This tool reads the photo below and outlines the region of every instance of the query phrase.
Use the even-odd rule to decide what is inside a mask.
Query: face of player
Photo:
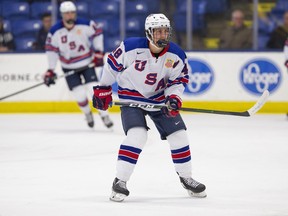
[[[157,41],[162,40],[168,40],[169,34],[169,28],[164,27],[162,28],[158,28],[154,29],[153,34],[153,41],[156,45],[157,43]]]
[[[62,17],[63,21],[66,25],[71,26],[71,25],[73,26],[75,22],[76,18],[76,12],[72,12],[72,11],[70,12],[62,13]]]

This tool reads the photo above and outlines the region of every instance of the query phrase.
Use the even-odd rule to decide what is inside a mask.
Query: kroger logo
[[[281,79],[281,73],[278,67],[271,60],[265,59],[254,59],[246,64],[241,70],[240,77],[241,84],[250,92],[256,94],[262,94],[266,89],[270,91],[271,93],[276,90],[279,85],[280,85]]]
[[[211,67],[205,61],[197,59],[188,59],[188,62],[191,69],[189,75],[189,82],[186,87],[185,92],[190,93],[199,94],[204,92],[210,88],[213,83],[214,79],[214,73]]]

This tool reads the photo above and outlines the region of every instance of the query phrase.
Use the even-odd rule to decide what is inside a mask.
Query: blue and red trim
[[[80,56],[68,59],[64,58],[66,57],[60,56],[60,61],[67,64],[79,62],[80,61],[91,57],[93,52],[90,50],[89,52]]]
[[[120,147],[118,155],[118,160],[122,160],[127,162],[129,163],[136,164],[139,156],[142,150],[141,149],[130,146],[124,145],[122,144]]]
[[[127,99],[136,101],[145,102],[153,104],[157,104],[164,103],[165,99],[164,91],[161,92],[155,95],[148,98],[146,98],[141,94],[138,91],[129,89],[127,88],[121,88],[119,85],[118,88],[118,95],[120,99]]]
[[[188,145],[184,147],[179,149],[173,150],[171,150],[171,155],[174,163],[183,163],[187,162],[191,160],[191,155],[189,145]]]
[[[122,64],[118,64],[118,63],[112,54],[109,54],[108,57],[107,62],[108,60],[108,63],[114,71],[120,72],[124,70],[124,68]]]

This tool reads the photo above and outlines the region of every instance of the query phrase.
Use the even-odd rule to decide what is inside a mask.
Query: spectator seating
[[[144,29],[142,24],[139,20],[132,17],[127,19],[126,20],[126,37],[135,37],[144,36]]]
[[[24,38],[20,37],[22,38],[15,38],[15,43],[17,52],[18,51],[33,51],[33,47],[35,42],[35,38],[33,37],[22,37]]]
[[[192,24],[193,30],[202,30],[204,29],[206,25],[204,16],[206,12],[206,1],[202,0],[195,0],[193,1],[192,10]],[[175,13],[174,16],[175,29],[178,31],[185,32],[187,28],[186,27],[186,20],[187,4],[185,0],[183,0],[181,4],[179,3],[178,2],[179,9],[178,7]]]
[[[41,20],[17,20],[19,21],[14,21],[12,24],[12,32],[15,37],[36,37],[36,35],[38,31],[41,27],[42,23]]]
[[[258,39],[258,49],[267,49],[266,45],[269,39],[269,35],[261,34],[259,34]]]
[[[115,36],[117,37],[106,37],[104,40],[105,53],[106,52],[110,52],[112,51],[120,45],[121,41],[119,37],[120,36]]]
[[[26,2],[14,2],[10,1],[12,2],[6,2],[2,4],[2,14],[4,18],[10,20],[10,21],[20,19],[28,19],[30,15],[30,11],[29,4]]]
[[[106,1],[100,2],[94,1],[96,2],[92,2],[90,7],[89,8],[90,19],[95,19],[99,18],[104,19],[119,19],[119,4],[115,2],[110,1],[112,2]]]
[[[11,32],[11,28],[12,30],[11,25],[11,24],[9,20],[4,20],[3,23],[4,24],[3,27],[5,31],[10,32]]]
[[[52,9],[52,7],[51,3],[47,2],[35,2],[31,4],[30,8],[31,14],[31,18],[36,19],[40,19],[42,15],[42,14],[47,13],[51,13]]]
[[[82,18],[89,19],[90,19],[89,11],[88,7],[88,3],[84,2],[76,2],[77,11],[77,15]]]
[[[207,5],[206,6],[206,12],[209,13],[213,14],[222,13],[226,11],[227,11],[228,7],[228,3],[227,0],[206,0]]]

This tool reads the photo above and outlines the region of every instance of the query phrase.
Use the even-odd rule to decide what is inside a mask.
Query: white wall
[[[192,82],[188,86],[184,99],[194,101],[255,101],[261,92],[265,87],[272,90],[270,101],[288,102],[288,78],[286,69],[283,65],[284,57],[282,53],[248,52],[239,53],[239,52],[190,52],[186,54],[192,62],[192,74],[189,75]],[[42,75],[47,69],[47,60],[45,54],[0,54],[0,97],[4,96],[42,82]],[[65,79],[57,80],[57,84],[49,88],[44,85],[15,96],[5,99],[5,101],[69,101],[73,100],[66,85]],[[245,83],[250,82],[250,87],[260,92],[249,92],[241,82],[240,76],[241,70],[245,65],[252,67],[252,71],[245,70]],[[263,62],[246,64],[256,59],[264,59]],[[57,70],[58,74],[63,74],[58,64]],[[272,62],[273,64],[266,63],[266,60]],[[257,75],[254,70],[258,70]],[[198,63],[199,59],[202,63]]]

